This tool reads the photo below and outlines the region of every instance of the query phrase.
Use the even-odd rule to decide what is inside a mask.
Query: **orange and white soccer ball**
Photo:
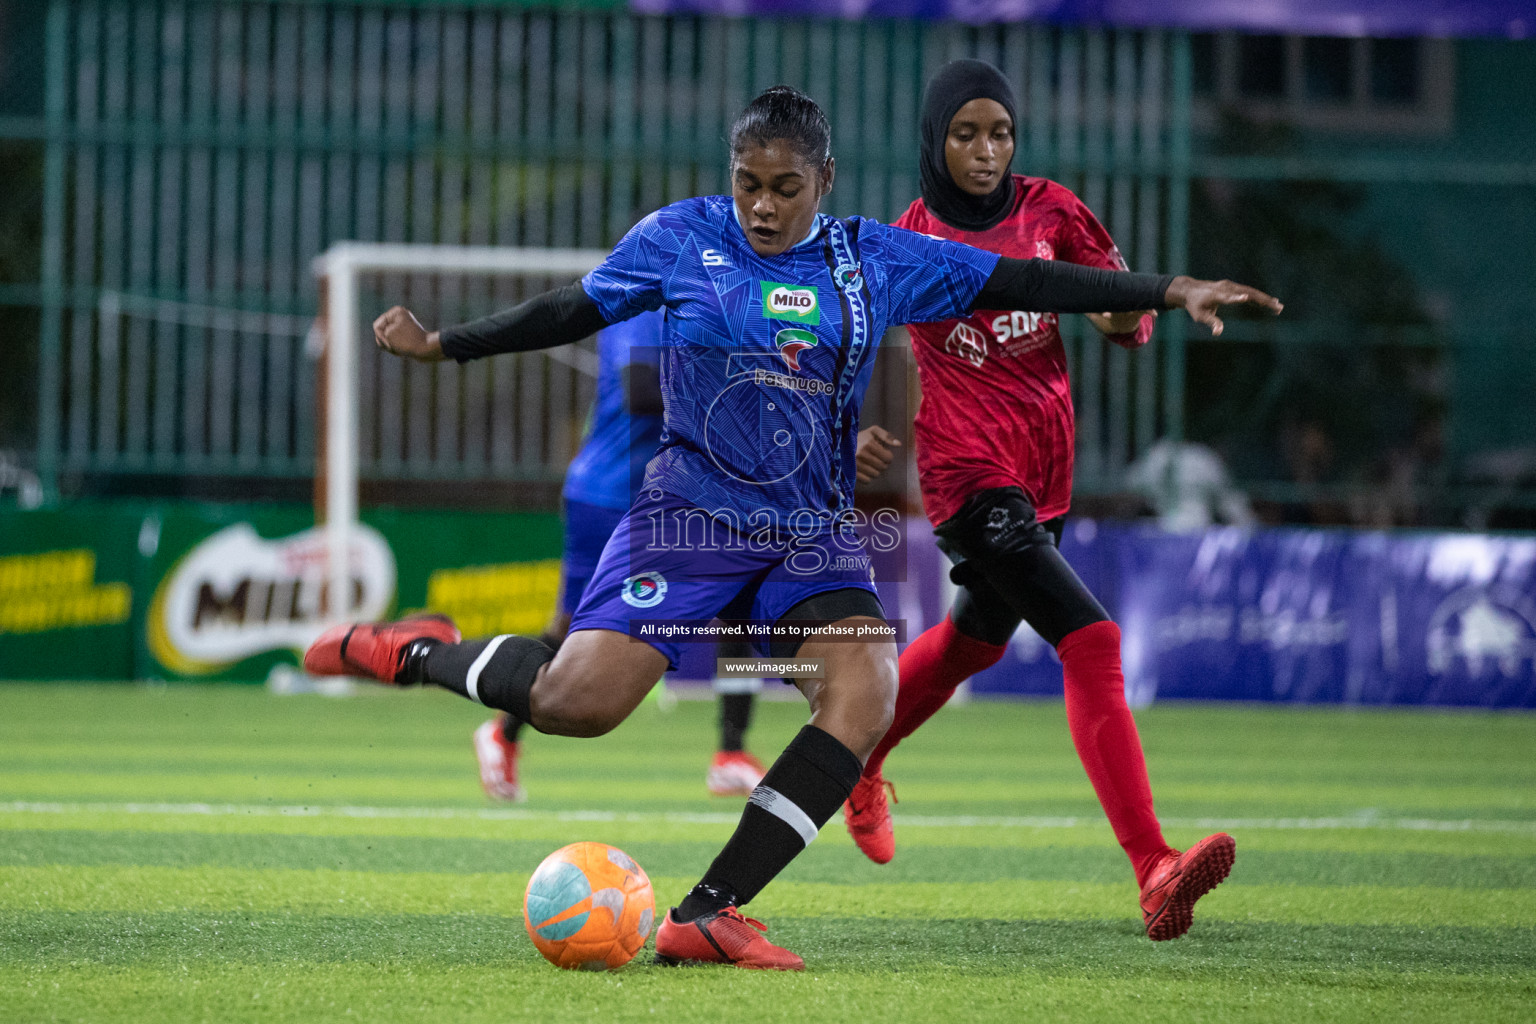
[[[654,925],[655,903],[650,880],[639,864],[618,848],[595,842],[577,842],[554,852],[542,862],[529,881],[524,904],[525,926],[535,946],[552,963],[561,968],[593,970],[617,969],[630,961],[644,945]]]

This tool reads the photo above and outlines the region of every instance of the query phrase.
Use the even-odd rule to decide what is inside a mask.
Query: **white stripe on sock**
[[[478,682],[482,672],[500,645],[512,635],[506,634],[496,636],[490,640],[486,647],[470,666],[466,679],[466,692],[468,697],[477,703],[484,704],[478,693]]]
[[[760,784],[752,792],[748,801],[782,820],[797,832],[807,846],[815,839],[820,831],[811,818],[796,804],[774,789]]]

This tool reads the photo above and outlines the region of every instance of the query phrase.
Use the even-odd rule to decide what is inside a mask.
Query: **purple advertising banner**
[[[1286,529],[1258,530],[1214,529],[1194,534],[1172,534],[1136,525],[1101,525],[1070,522],[1062,549],[1122,627],[1128,697],[1140,705],[1158,698],[1283,701],[1317,703],[1536,707],[1536,538]],[[1062,673],[1053,651],[1023,627],[1000,664],[972,681],[977,694],[1060,694]]]
[[[954,20],[973,24],[1032,21],[1066,25],[1105,25],[1138,28],[1162,27],[1202,31],[1233,30],[1256,33],[1351,36],[1503,37],[1521,40],[1536,30],[1536,4],[1528,0],[1208,0],[631,0],[630,9],[646,14],[702,14],[736,16],[826,17],[853,20],[868,18],[913,18]]]
[[[1434,705],[1488,707],[1536,707],[1536,537],[1335,530],[1215,528],[1195,533],[1169,533],[1151,525],[1068,521],[1061,545],[1064,555],[1121,626],[1128,700],[1140,707],[1159,699],[1231,700],[1368,705]],[[877,587],[888,618],[899,621],[908,641],[939,621],[955,598],[947,560],[934,545],[928,523],[914,518],[906,523],[906,579],[882,579]],[[970,680],[972,694],[998,697],[1061,695],[1063,674],[1054,650],[1026,626],[1019,627],[1000,663]],[[682,678],[709,678],[715,652],[710,645],[693,645],[685,651]]]

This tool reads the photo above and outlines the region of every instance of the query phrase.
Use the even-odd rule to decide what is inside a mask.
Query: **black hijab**
[[[998,69],[983,61],[964,59],[947,63],[929,83],[925,93],[921,125],[920,179],[922,197],[927,208],[944,223],[961,230],[976,231],[989,229],[1003,220],[1012,207],[1015,189],[1009,166],[1003,167],[999,187],[986,196],[973,196],[954,182],[945,161],[945,142],[950,122],[961,107],[971,100],[982,98],[994,100],[1004,107],[1017,130],[1018,122],[1013,91],[1008,81]]]

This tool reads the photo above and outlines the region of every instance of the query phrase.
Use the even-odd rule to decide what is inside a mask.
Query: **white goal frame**
[[[363,273],[421,271],[443,275],[582,276],[608,256],[608,250],[348,242],[335,243],[315,260],[314,271],[327,285],[321,291],[320,322],[323,330],[326,385],[323,398],[325,413],[325,446],[316,471],[323,476],[329,590],[328,625],[345,621],[349,617],[350,577],[347,557],[359,510],[358,338],[367,321],[358,306],[358,279]]]

